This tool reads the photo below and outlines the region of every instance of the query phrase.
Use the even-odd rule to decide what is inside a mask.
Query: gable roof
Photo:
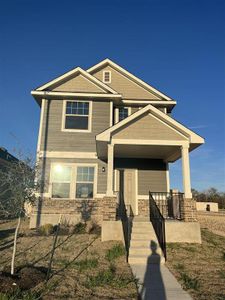
[[[126,70],[120,66],[109,59],[108,58],[93,66],[87,70],[88,73],[93,74],[107,65],[111,66],[113,68],[132,81],[148,91],[158,96],[164,100],[171,101],[173,101],[173,99],[156,89],[150,85],[143,81]]]
[[[132,121],[140,117],[148,112],[151,112],[153,116],[157,117],[158,119],[162,121],[169,126],[188,138],[190,143],[199,145],[204,143],[204,139],[200,136],[195,133],[169,116],[159,110],[150,104],[143,108],[116,124],[109,128],[104,131],[96,136],[96,140],[99,141],[104,141],[109,142],[113,133],[118,131],[121,127],[121,129],[126,125],[127,125]]]
[[[37,91],[43,91],[47,89],[47,90],[54,86],[58,84],[58,86],[61,82],[65,82],[67,79],[71,79],[71,77],[75,77],[81,75],[94,84],[100,88],[106,93],[115,94],[119,94],[111,88],[81,68],[80,67],[76,67],[70,71],[41,86],[35,89]]]

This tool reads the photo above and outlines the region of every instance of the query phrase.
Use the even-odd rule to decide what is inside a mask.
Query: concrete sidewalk
[[[160,264],[130,264],[133,273],[135,277],[139,280],[138,285],[139,289],[140,299],[145,300],[192,300],[189,294],[183,290],[181,286],[176,279],[168,269],[166,266],[159,263]]]

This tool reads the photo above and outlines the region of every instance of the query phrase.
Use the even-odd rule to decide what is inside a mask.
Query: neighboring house
[[[10,163],[13,162],[17,162],[18,160],[18,159],[8,152],[6,148],[2,147],[0,147],[0,168],[5,167]]]
[[[34,210],[31,219],[31,228],[46,223],[57,223],[60,213],[71,222],[78,222],[83,219],[91,218],[102,225],[103,239],[115,239],[120,238],[121,230],[121,217],[124,212],[122,204],[123,200],[127,209],[135,216],[149,218],[149,191],[166,219],[179,219],[179,226],[185,223],[196,227],[195,210],[195,202],[192,198],[190,178],[189,153],[200,145],[204,143],[204,139],[177,121],[172,116],[172,111],[176,104],[176,101],[130,73],[107,58],[87,70],[78,67],[51,81],[35,89],[31,93],[41,108],[40,125],[37,150],[37,158],[41,167],[41,171],[45,184],[41,192],[39,204]],[[177,192],[173,195],[170,191],[169,174],[169,164],[182,158],[183,194]],[[168,239],[173,240],[172,236],[168,234]],[[168,227],[172,233],[174,228]],[[189,234],[186,229],[186,239]]]
[[[218,207],[218,203],[212,202],[196,202],[196,207],[197,211],[204,211],[213,212],[217,212],[219,211]]]

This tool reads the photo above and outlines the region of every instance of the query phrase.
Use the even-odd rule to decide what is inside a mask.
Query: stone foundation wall
[[[102,210],[103,216],[103,221],[115,221],[116,219],[117,202],[117,198],[115,197],[104,197],[103,200]]]
[[[196,205],[196,201],[193,199],[184,198],[181,202],[181,217],[184,221],[185,222],[197,222],[197,216]]]
[[[139,199],[138,202],[138,215],[148,217],[150,216],[149,203],[149,199]]]
[[[46,222],[43,220],[53,220],[52,223],[56,223],[56,221],[59,217],[61,213],[62,219],[74,223],[85,221],[91,219],[101,225],[103,218],[103,199],[99,198],[100,199],[81,199],[67,200],[57,199],[59,200],[46,198],[40,202],[39,200],[39,205],[33,207],[31,216],[32,220],[32,224],[36,224],[36,226],[32,225],[33,228],[41,224],[42,225],[45,223],[51,223],[50,221]]]

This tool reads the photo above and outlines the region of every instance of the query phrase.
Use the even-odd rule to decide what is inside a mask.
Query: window
[[[94,176],[94,167],[86,167],[80,166],[82,167],[77,167],[76,189],[76,198],[93,198],[93,194]]]
[[[111,83],[111,72],[109,71],[104,71],[103,74],[103,82],[106,83]]]
[[[52,171],[52,197],[55,198],[69,198],[70,196],[70,192],[71,172],[71,168],[70,166],[60,165],[54,165]]]
[[[97,190],[97,183],[96,178],[97,164],[58,164],[54,163],[51,168],[51,180],[50,191],[52,198],[73,198],[71,199],[80,198],[93,198]]]
[[[124,107],[120,107],[119,110],[119,121],[121,121],[127,117],[129,116],[129,109]]]
[[[89,123],[90,113],[90,107],[89,102],[81,101],[66,101],[65,116],[64,130],[73,130],[86,131],[90,129]]]

